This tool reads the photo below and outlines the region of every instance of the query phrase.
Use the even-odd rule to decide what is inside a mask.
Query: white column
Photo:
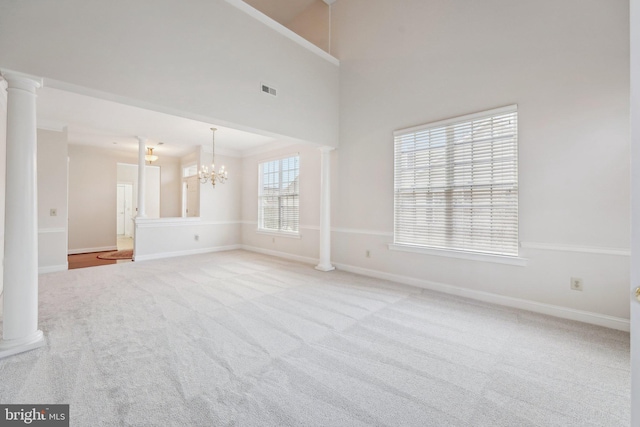
[[[138,190],[137,201],[138,209],[136,217],[139,218],[146,218],[145,202],[146,182],[146,171],[145,164],[146,146],[147,138],[137,137],[139,145],[138,166]]]
[[[8,84],[7,111],[6,166],[4,265],[3,337],[0,343],[0,357],[4,357],[36,348],[45,344],[42,331],[38,330],[38,269],[37,164],[36,89],[42,86],[42,80],[25,74],[3,70],[2,75]]]
[[[635,288],[640,287],[640,0],[630,0],[630,119],[631,173],[631,247],[630,270],[630,296],[631,300],[630,315],[631,337],[630,341],[631,369],[631,425],[635,426],[640,425],[640,302],[635,297]]]
[[[330,203],[330,159],[331,151],[335,148],[323,146],[325,147],[320,147],[321,155],[320,204],[320,233],[319,263],[315,268],[321,271],[330,271],[336,269],[331,263],[331,238]]]

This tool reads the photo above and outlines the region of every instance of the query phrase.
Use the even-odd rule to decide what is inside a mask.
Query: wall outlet
[[[55,208],[51,208],[50,211],[50,216],[57,216],[57,209]]]
[[[195,241],[199,241],[199,236],[200,235],[196,234],[194,236]]]
[[[371,256],[370,250],[366,250],[365,255],[367,258],[370,258]]]
[[[570,288],[573,290],[579,291],[583,291],[583,281],[581,278],[577,278],[573,277],[570,280]]]

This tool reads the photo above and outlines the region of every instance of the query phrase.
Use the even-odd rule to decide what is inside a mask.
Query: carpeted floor
[[[628,426],[630,407],[629,334],[454,297],[338,271],[323,274],[306,265],[242,251],[237,251],[155,261],[121,264],[40,275],[41,327],[46,334],[47,347],[0,361],[0,403],[70,403],[72,426],[152,425],[157,426],[531,426]]]

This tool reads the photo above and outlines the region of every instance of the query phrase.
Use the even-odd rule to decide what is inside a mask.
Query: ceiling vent
[[[261,91],[264,93],[269,94],[273,96],[277,96],[277,92],[275,88],[269,86],[263,83],[261,85]]]

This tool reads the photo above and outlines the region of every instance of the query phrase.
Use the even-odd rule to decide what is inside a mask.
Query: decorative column
[[[20,73],[3,70],[2,75],[8,84],[7,111],[6,168],[4,264],[3,338],[0,342],[0,357],[5,357],[33,349],[45,345],[42,331],[38,329],[38,245],[37,194],[37,159],[36,89],[42,86],[42,79]]]
[[[330,156],[331,152],[335,148],[324,146],[320,147],[321,155],[320,203],[320,227],[319,236],[320,240],[319,257],[319,263],[315,268],[321,271],[331,271],[336,268],[331,264],[331,240],[330,201]]]
[[[138,209],[137,213],[136,218],[146,218],[145,202],[146,176],[145,160],[146,150],[146,145],[147,139],[142,137],[138,137],[139,148],[138,163],[138,192],[137,199]]]

